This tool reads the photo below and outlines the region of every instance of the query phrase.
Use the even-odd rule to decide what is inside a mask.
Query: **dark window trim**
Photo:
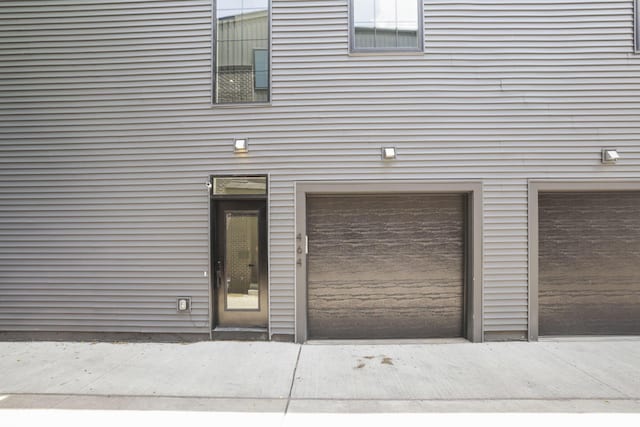
[[[634,52],[640,55],[640,0],[635,0],[633,4],[633,24],[634,32],[633,30],[634,38]]]
[[[416,0],[418,11],[418,42],[419,44],[417,48],[356,48],[355,43],[354,3],[354,0],[349,0],[349,53],[388,53],[392,54],[397,53],[424,53],[424,0]]]
[[[266,101],[239,102],[225,103],[216,102],[217,68],[216,56],[217,54],[217,0],[212,0],[212,33],[211,46],[212,62],[210,80],[211,86],[210,99],[212,106],[221,107],[254,106],[269,106],[271,102],[272,74],[272,24],[272,0],[268,0],[268,12],[267,16],[268,22],[268,45],[267,49],[269,70],[268,68],[268,89],[260,89],[267,91],[267,97]]]

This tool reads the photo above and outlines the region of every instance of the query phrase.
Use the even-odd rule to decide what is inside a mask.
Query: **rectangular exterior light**
[[[620,157],[620,156],[616,149],[603,149],[601,153],[601,162],[604,164],[615,164]]]
[[[248,140],[246,139],[235,139],[234,142],[234,153],[238,154],[239,153],[247,153],[248,151]]]
[[[382,159],[385,160],[391,160],[396,159],[396,148],[394,147],[386,147],[382,148]]]

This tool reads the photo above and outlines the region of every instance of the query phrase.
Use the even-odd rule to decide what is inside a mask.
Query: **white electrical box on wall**
[[[190,312],[191,310],[191,298],[189,297],[181,297],[177,298],[177,311],[180,312]]]

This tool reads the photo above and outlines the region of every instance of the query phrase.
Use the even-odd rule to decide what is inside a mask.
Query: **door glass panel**
[[[258,221],[259,215],[258,211],[227,211],[226,215],[225,268],[225,299],[225,309],[230,310],[259,310],[259,234]]]

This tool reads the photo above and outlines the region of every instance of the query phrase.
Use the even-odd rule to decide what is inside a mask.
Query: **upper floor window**
[[[351,50],[356,52],[379,51],[422,51],[423,40],[422,23],[423,19],[422,0],[351,0]]]
[[[268,102],[270,89],[269,32],[269,0],[214,0],[214,79],[213,102],[217,104]]]

